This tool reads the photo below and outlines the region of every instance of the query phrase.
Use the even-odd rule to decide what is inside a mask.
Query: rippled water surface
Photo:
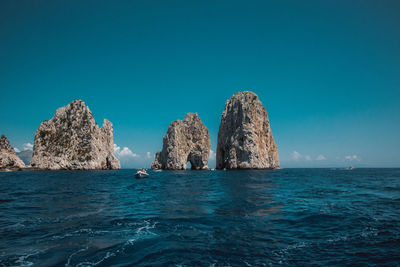
[[[400,169],[357,169],[352,171],[336,169],[285,169],[272,171],[174,171],[151,172],[150,179],[134,180],[134,170],[102,171],[12,172],[0,173],[0,265],[9,266],[95,266],[129,266],[175,265],[180,266],[207,266],[334,265],[363,264],[397,266],[400,261]]]

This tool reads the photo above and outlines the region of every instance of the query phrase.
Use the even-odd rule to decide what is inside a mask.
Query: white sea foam
[[[72,257],[80,253],[88,250],[88,246],[86,246],[86,247],[79,250],[73,253],[69,256],[66,264],[65,265],[65,266],[69,266],[71,261]]]
[[[158,235],[154,233],[149,230],[156,228],[154,227],[159,223],[157,222],[152,223],[146,220],[144,221],[145,225],[141,227],[140,227],[136,230],[136,234],[142,235],[143,234],[148,235],[146,234],[154,235]]]
[[[158,222],[152,222],[145,220],[142,222],[133,224],[137,226],[140,225],[134,232],[134,237],[130,238],[124,243],[122,247],[113,252],[107,252],[106,255],[99,260],[95,262],[86,261],[78,263],[76,266],[82,267],[89,266],[94,266],[98,265],[103,262],[108,258],[116,256],[120,253],[125,251],[126,246],[132,245],[137,241],[143,239],[150,238],[158,235],[150,230],[155,229]],[[71,254],[66,265],[68,266],[72,257],[79,253],[85,251],[82,249]],[[74,232],[84,232],[93,233],[92,229],[81,229]],[[131,232],[133,230],[122,230],[117,232],[127,232],[127,231]],[[99,233],[110,232],[108,231],[95,231],[94,233],[99,232]]]
[[[348,237],[347,235],[340,235],[340,236],[328,239],[327,241],[330,243],[333,243],[341,241],[345,241],[349,238]]]
[[[105,256],[98,261],[96,262],[82,262],[76,265],[77,267],[94,266],[98,265],[104,261],[105,260],[116,255],[115,253],[111,252],[107,252]]]
[[[22,266],[27,267],[32,266],[34,263],[30,261],[26,260],[31,257],[39,254],[44,252],[48,250],[49,249],[44,249],[42,250],[37,250],[32,252],[25,255],[20,256],[16,261],[17,265],[17,266],[22,267]]]
[[[73,219],[86,217],[91,215],[95,215],[101,213],[103,210],[103,208],[101,208],[95,211],[85,212],[84,212],[67,216],[61,217],[57,219],[62,221],[66,220],[70,220]]]
[[[9,230],[14,230],[23,228],[27,227],[25,225],[19,222],[16,223],[5,227],[2,229]]]

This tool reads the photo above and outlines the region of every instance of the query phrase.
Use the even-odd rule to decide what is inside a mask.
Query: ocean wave
[[[46,252],[52,248],[44,248],[46,249],[36,250],[32,250],[26,253],[26,254],[9,257],[8,262],[8,264],[3,264],[0,260],[0,265],[4,266],[11,265],[9,266],[28,267],[32,266],[36,263],[35,262],[32,258],[34,258],[41,254],[45,253]]]
[[[69,266],[71,261],[74,256],[80,253],[88,250],[88,246],[85,246],[87,247],[78,250],[74,252],[70,255],[68,256],[67,263],[66,262],[65,266]]]
[[[116,256],[116,254],[111,252],[107,252],[106,255],[99,260],[95,262],[82,262],[77,264],[76,266],[79,267],[96,266],[103,262],[109,258]]]

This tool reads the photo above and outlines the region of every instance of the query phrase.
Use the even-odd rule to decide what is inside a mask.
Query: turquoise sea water
[[[222,266],[321,265],[375,265],[398,266],[400,259],[400,169],[358,169],[354,170],[332,169],[284,169],[271,171],[174,171],[150,172],[150,178],[139,180],[134,179],[135,170],[101,171],[0,172],[0,266],[10,266]]]

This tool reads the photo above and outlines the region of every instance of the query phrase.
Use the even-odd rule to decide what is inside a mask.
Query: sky
[[[267,110],[273,134],[278,147],[282,167],[338,167],[352,165],[358,167],[400,167],[400,1],[339,0],[335,1],[193,1],[121,1],[24,1],[0,0],[0,134],[5,134],[13,146],[20,150],[31,148],[36,130],[42,121],[52,118],[57,108],[64,106],[75,99],[82,99],[89,107],[100,127],[105,117],[114,124],[115,151],[124,167],[150,167],[155,152],[161,149],[163,136],[172,121],[184,118],[187,112],[197,112],[210,133],[212,153],[208,167],[215,167],[215,155],[219,123],[226,102],[235,92],[248,90],[256,93]]]

